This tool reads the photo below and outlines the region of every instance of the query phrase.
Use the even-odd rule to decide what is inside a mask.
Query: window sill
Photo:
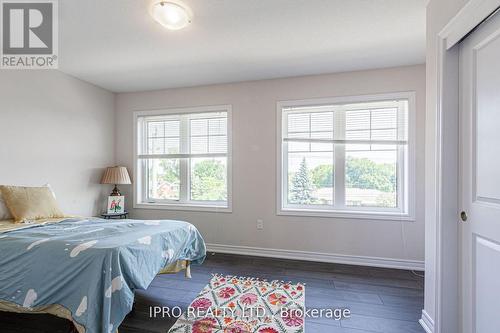
[[[192,204],[186,205],[171,204],[159,203],[134,203],[133,209],[155,209],[162,210],[185,211],[194,211],[205,212],[228,213],[232,213],[232,207],[223,206],[201,205],[190,205]]]
[[[360,211],[327,211],[307,209],[287,208],[282,208],[277,211],[277,215],[288,216],[301,216],[314,217],[333,218],[356,219],[380,220],[393,221],[415,222],[415,217],[408,214],[385,212],[378,212],[368,211],[364,212]]]

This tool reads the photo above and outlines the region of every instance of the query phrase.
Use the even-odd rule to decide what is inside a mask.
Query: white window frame
[[[416,155],[415,145],[416,139],[416,97],[414,91],[402,92],[367,95],[320,98],[299,100],[277,101],[277,204],[277,215],[321,217],[356,219],[415,221],[415,201],[416,191],[415,187]],[[398,207],[404,206],[403,212],[399,208],[392,211],[386,208],[380,209],[373,207],[336,207],[332,209],[331,206],[311,205],[307,206],[286,204],[285,200],[288,192],[287,183],[284,176],[288,174],[285,152],[283,148],[283,128],[284,124],[283,109],[291,107],[303,107],[323,105],[348,104],[368,102],[380,102],[394,100],[408,100],[408,147],[406,156],[407,172],[403,172],[405,180],[402,195],[398,195]],[[335,183],[336,191],[344,189],[344,184]],[[401,157],[401,149],[399,149],[398,161]],[[405,198],[405,203],[401,202],[401,197]],[[398,181],[403,181],[400,176]],[[401,169],[397,171],[401,175]],[[398,184],[398,190],[402,185]],[[339,166],[335,165],[337,171]]]
[[[134,149],[133,153],[134,159],[134,177],[135,183],[133,187],[134,191],[133,206],[136,209],[150,209],[173,210],[198,211],[228,213],[232,212],[232,105],[215,105],[213,106],[202,106],[148,110],[134,111],[133,116]],[[164,116],[184,114],[208,113],[209,112],[227,112],[227,201],[216,202],[210,201],[189,201],[181,203],[177,201],[167,200],[157,200],[154,202],[148,202],[147,198],[147,176],[145,173],[142,161],[139,157],[140,145],[143,144],[140,129],[139,122],[142,117],[155,116]],[[189,189],[189,185],[181,181],[180,187],[187,187],[185,191]],[[187,163],[181,162],[181,168],[189,168]],[[202,154],[195,154],[201,156]]]

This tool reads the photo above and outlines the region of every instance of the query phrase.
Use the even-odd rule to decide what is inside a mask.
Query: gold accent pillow
[[[46,186],[42,187],[1,186],[0,187],[0,191],[1,191],[6,205],[10,212],[14,218],[14,222],[18,223],[32,220],[54,218],[62,218],[66,216],[64,214],[60,209],[50,188]]]

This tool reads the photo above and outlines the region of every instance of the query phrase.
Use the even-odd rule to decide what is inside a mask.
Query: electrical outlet
[[[256,224],[257,229],[260,230],[264,229],[264,221],[261,219],[257,219]]]

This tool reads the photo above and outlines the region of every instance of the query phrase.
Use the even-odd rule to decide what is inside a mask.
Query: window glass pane
[[[148,138],[147,143],[147,154],[174,154],[179,153],[179,134],[180,120],[167,120],[165,121],[151,121],[147,123]]]
[[[333,132],[311,132],[310,137],[314,139],[333,139]]]
[[[354,110],[350,111],[346,111],[345,113],[346,121],[346,131],[365,129],[369,129],[370,127],[370,111],[368,110]]]
[[[396,150],[398,146],[397,145],[381,144],[374,144],[370,145],[372,151],[394,151]],[[355,145],[358,146],[364,146],[362,145]],[[366,150],[370,150],[368,149],[363,149]],[[352,146],[354,146],[353,144]]]
[[[309,152],[310,150],[310,143],[306,142],[299,142],[289,141],[288,144],[288,148],[289,152]]]
[[[190,192],[191,200],[196,201],[227,201],[227,158],[192,158],[190,165],[191,173]]]
[[[346,111],[346,140],[398,140],[397,112],[398,108],[388,108],[386,109],[360,110],[354,110]]]
[[[179,137],[180,133],[180,122],[177,120],[173,120],[171,121],[166,121],[164,122],[165,130],[165,137]]]
[[[148,194],[150,199],[163,200],[179,200],[180,194],[180,176],[179,159],[150,159],[147,161],[148,169]]]
[[[320,151],[327,152],[332,152],[333,150],[333,144],[331,143],[311,143],[311,151],[322,152]],[[316,139],[333,139],[333,132],[312,132],[311,134],[311,138]]]
[[[392,140],[397,140],[397,132],[396,128],[392,129],[388,129],[372,130],[371,133],[371,139],[374,140],[387,140],[385,141]]]
[[[194,154],[200,154],[207,153],[208,151],[208,139],[205,135],[201,137],[191,137],[191,153]]]
[[[310,143],[306,142],[294,141],[288,141],[288,151],[293,152],[306,152],[310,151]],[[288,138],[304,138],[309,136],[309,133],[297,132],[295,133],[290,133],[288,134]]]
[[[333,151],[333,144],[331,143],[311,143],[311,151],[318,152],[329,152]]]
[[[370,140],[370,131],[368,130],[353,130],[349,131],[346,131],[346,140]]]
[[[397,126],[397,108],[392,108],[388,109],[376,109],[372,110],[371,121],[373,129],[396,128]]]
[[[227,137],[225,136],[210,136],[209,139],[209,152],[212,153],[226,153],[227,151]]]
[[[207,119],[191,119],[190,122],[190,132],[191,136],[206,136],[208,133]]]
[[[203,119],[194,119],[190,120],[190,124],[191,128],[190,132],[191,138],[191,154],[218,153],[227,153],[227,118],[205,118]]]
[[[316,132],[329,132],[333,133],[333,112],[318,112],[316,113],[311,113],[311,131]]]
[[[288,153],[288,203],[300,205],[333,205],[333,153],[315,153]]]
[[[307,134],[310,130],[310,114],[308,113],[290,113],[288,116],[288,133],[299,132],[307,132]]]
[[[148,145],[149,151],[148,149],[148,154],[163,154],[165,151],[165,139],[163,138],[152,138],[148,140],[149,144]]]
[[[366,151],[371,149],[372,145],[368,144],[351,144],[345,146],[345,150],[346,152],[353,151]]]
[[[359,150],[359,145],[346,145],[345,176],[345,184],[346,206],[355,207],[372,207],[397,208],[397,149],[381,151],[367,150]]]
[[[212,135],[226,135],[227,133],[227,118],[216,118],[214,119],[210,119],[208,120],[208,124],[209,134]]]
[[[163,122],[149,122],[148,125],[148,133],[150,138],[155,137],[164,137],[164,126]]]
[[[300,138],[329,139],[333,139],[333,112],[315,112],[311,113],[299,113],[301,114],[292,113],[288,115],[288,129],[287,138]]]
[[[178,154],[180,149],[179,148],[179,138],[166,138],[165,141],[165,153],[168,154]]]
[[[149,150],[148,149],[148,154],[175,154],[179,153],[179,138],[152,138],[147,141],[149,142],[148,146]]]

